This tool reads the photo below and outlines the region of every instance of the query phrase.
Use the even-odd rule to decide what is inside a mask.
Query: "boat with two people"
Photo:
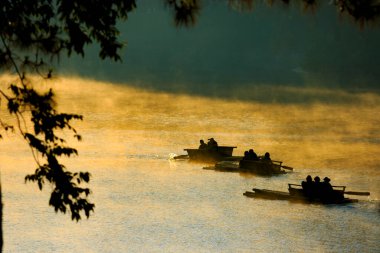
[[[233,150],[238,147],[234,146],[219,146],[217,142],[216,142],[214,138],[210,138],[206,144],[203,140],[200,140],[200,144],[198,148],[187,148],[183,150],[187,152],[187,155],[181,155],[173,157],[176,160],[188,160],[198,162],[213,162],[225,160],[237,160],[242,158],[240,157],[233,157]]]
[[[329,204],[341,204],[354,203],[360,201],[357,199],[353,199],[345,197],[345,195],[352,195],[369,196],[371,192],[346,191],[346,186],[332,186],[328,177],[323,178],[325,179],[321,183],[318,176],[311,180],[311,176],[308,176],[307,179],[300,184],[288,184],[288,192],[263,189],[253,188],[253,191],[247,191],[243,193],[246,197],[267,199],[274,200],[286,200],[290,201],[306,203]]]

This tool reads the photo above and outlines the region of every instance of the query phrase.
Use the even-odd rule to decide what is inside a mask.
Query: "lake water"
[[[331,98],[330,102],[284,103],[229,100],[145,91],[125,86],[71,78],[57,80],[55,87],[61,111],[76,112],[84,115],[84,121],[75,124],[84,139],[79,143],[71,142],[79,151],[79,157],[69,159],[63,163],[71,170],[88,171],[93,175],[89,186],[92,190],[91,200],[97,205],[92,216],[77,223],[70,220],[70,215],[56,214],[48,204],[50,186],[46,185],[41,193],[33,183],[24,184],[24,176],[34,171],[35,165],[29,150],[20,137],[6,134],[0,144],[0,163],[4,208],[4,252],[380,252],[380,96],[371,93],[351,94],[340,91],[303,89],[296,91],[299,96],[303,94]],[[242,155],[245,150],[253,147],[259,155],[269,151],[272,158],[294,168],[294,172],[272,178],[236,173],[226,173],[203,170],[204,165],[170,160],[173,155],[186,154],[182,149],[197,147],[200,139],[205,139],[214,137],[220,145],[237,145],[234,155]],[[371,191],[371,197],[359,197],[358,203],[341,206],[308,205],[295,203],[247,198],[242,193],[255,187],[286,191],[288,183],[300,183],[308,174],[331,177],[333,185],[346,185],[350,191]]]

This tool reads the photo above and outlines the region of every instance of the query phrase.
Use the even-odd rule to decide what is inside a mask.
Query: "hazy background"
[[[333,96],[328,97],[317,94],[299,95],[297,89],[290,91],[282,87],[321,87],[342,89],[352,92],[379,91],[380,70],[380,52],[379,48],[380,36],[379,26],[367,25],[363,27],[346,17],[339,14],[334,6],[324,2],[314,10],[305,10],[302,5],[294,4],[287,7],[279,2],[271,7],[261,1],[256,1],[252,12],[243,12],[229,8],[225,1],[204,1],[196,26],[188,28],[179,28],[174,25],[172,13],[165,6],[162,1],[138,1],[136,10],[125,23],[120,24],[121,38],[128,43],[122,54],[123,63],[114,63],[108,60],[100,61],[95,47],[89,48],[86,58],[79,57],[61,58],[59,70],[66,74],[73,74],[99,80],[116,82],[155,90],[244,99],[252,99],[264,102],[308,102],[318,100],[336,102]],[[274,93],[272,87],[277,87]]]
[[[90,172],[93,176],[89,186],[93,192],[90,197],[96,205],[95,212],[88,221],[72,222],[69,215],[56,214],[48,204],[51,187],[47,185],[41,193],[36,184],[24,184],[24,176],[34,171],[35,163],[22,137],[10,133],[4,134],[0,149],[4,210],[4,252],[106,252],[274,252],[280,249],[290,252],[306,252],[311,248],[318,252],[378,252],[380,233],[379,205],[380,187],[380,85],[379,27],[361,27],[336,13],[336,8],[325,3],[313,13],[305,13],[299,5],[287,8],[280,4],[270,7],[263,4],[256,5],[252,14],[229,9],[223,1],[205,1],[196,27],[176,29],[171,14],[161,1],[138,1],[138,8],[121,27],[121,37],[129,41],[120,63],[99,60],[96,47],[89,48],[84,59],[80,57],[62,58],[57,68],[61,75],[57,78],[35,82],[35,88],[55,88],[58,111],[83,114],[85,121],[74,123],[83,138],[83,142],[73,144],[79,151],[80,156],[63,161],[69,170]],[[270,151],[272,158],[294,168],[292,173],[272,178],[234,173],[221,173],[204,170],[200,164],[172,161],[169,157],[185,153],[183,149],[198,146],[198,140],[214,137],[220,145],[236,145],[235,156],[252,147],[260,154]],[[253,187],[286,191],[288,183],[299,183],[308,175],[330,176],[334,185],[346,185],[348,190],[372,192],[369,198],[361,197],[360,203],[344,206],[303,205],[288,202],[248,199],[241,194]],[[4,86],[18,77],[1,75],[0,84]],[[8,121],[9,115],[2,109],[0,117]],[[63,137],[71,143],[70,135]]]

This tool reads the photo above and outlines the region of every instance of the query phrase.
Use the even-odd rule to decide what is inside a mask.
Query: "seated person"
[[[262,160],[264,161],[271,162],[270,153],[268,152],[266,152],[264,156],[263,158],[262,156]]]
[[[312,187],[312,196],[316,198],[320,198],[321,196],[321,186],[320,177],[318,176],[317,175],[314,179],[314,181]]]
[[[249,160],[259,160],[259,159],[257,155],[254,151],[253,149],[250,149],[248,153]]]
[[[211,150],[217,150],[218,145],[216,141],[215,142],[214,138],[210,138],[207,144],[208,148]]]
[[[330,179],[327,177],[326,176],[321,184],[321,197],[326,200],[327,199],[329,199],[333,197],[333,188],[331,184],[330,183]]]
[[[301,186],[302,184],[303,191],[305,195],[305,196],[310,197],[312,197],[313,185],[313,181],[311,176],[309,174],[306,178],[306,181],[302,181]]]
[[[203,141],[205,140],[200,140],[200,144],[199,149],[207,149],[207,144]]]
[[[244,158],[243,156],[242,160],[249,160],[249,152],[247,151],[244,152]]]

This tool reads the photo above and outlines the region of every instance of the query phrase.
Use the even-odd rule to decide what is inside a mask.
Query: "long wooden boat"
[[[287,184],[289,185],[288,192],[270,190],[266,189],[261,189],[253,188],[253,191],[247,191],[243,193],[246,197],[255,198],[259,198],[275,200],[286,200],[290,201],[308,203],[331,204],[342,204],[353,203],[358,202],[358,199],[353,199],[344,197],[344,194],[359,195],[369,195],[369,192],[345,192],[345,186],[333,186],[333,190],[332,194],[323,198],[313,198],[305,196],[304,192],[301,185],[291,184]]]
[[[202,169],[219,171],[226,172],[239,172],[255,174],[260,175],[265,175],[269,176],[274,175],[286,174],[286,172],[282,167],[291,168],[286,166],[282,166],[282,162],[278,161],[274,161],[270,162],[262,160],[241,160],[238,162],[223,161],[217,163],[213,166],[205,167]]]
[[[286,174],[286,171],[282,169],[282,162],[280,161],[276,161],[256,160],[241,160],[239,163],[239,168],[243,170],[251,172],[257,174],[267,175]]]
[[[184,149],[188,154],[189,160],[193,161],[210,162],[221,161],[225,159],[232,158],[233,149],[237,148],[235,147],[237,146],[219,146],[214,149]]]

